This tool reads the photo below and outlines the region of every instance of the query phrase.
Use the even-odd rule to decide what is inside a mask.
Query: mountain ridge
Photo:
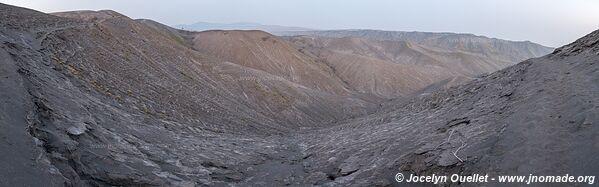
[[[459,48],[398,40],[376,40],[351,36],[337,37],[314,36],[307,35],[303,36],[289,36],[283,37],[305,52],[320,59],[331,67],[336,70],[337,75],[351,86],[361,92],[371,93],[380,97],[408,96],[416,93],[430,85],[443,80],[455,80],[448,84],[440,87],[447,87],[453,85],[457,85],[476,78],[480,75],[496,71],[514,64],[520,60],[525,60],[518,56],[514,56],[509,52],[504,51],[490,54],[482,51],[496,51],[495,47],[489,47],[485,50],[477,51],[463,50]],[[530,53],[524,53],[525,58],[538,57]],[[369,73],[361,73],[370,69],[380,69]],[[511,47],[513,51],[517,47]]]
[[[182,30],[198,31],[219,30],[262,30],[271,33],[286,31],[303,31],[314,30],[314,29],[299,27],[284,26],[278,25],[266,25],[258,23],[247,22],[227,23],[217,23],[201,22],[197,22],[192,24],[185,24],[173,25],[174,28],[178,28]]]
[[[599,161],[593,157],[599,144],[591,143],[597,135],[599,100],[598,91],[599,72],[597,48],[599,36],[597,30],[574,43],[557,50],[555,54],[529,60],[482,77],[469,83],[397,103],[382,111],[353,120],[345,121],[330,129],[318,129],[316,133],[306,133],[307,147],[311,172],[319,172],[333,179],[335,184],[360,186],[365,185],[393,185],[394,175],[398,172],[419,175],[448,175],[457,173],[468,174],[485,173],[491,176],[504,175],[526,175],[530,173],[596,175],[599,171],[592,166]],[[333,150],[323,154],[317,150]],[[501,183],[489,183],[493,186],[501,186]],[[463,186],[477,186],[466,182]],[[326,158],[336,158],[332,162]],[[328,132],[337,132],[334,136]]]
[[[0,3],[0,76],[0,124],[1,150],[12,150],[0,155],[0,166],[8,169],[0,171],[0,185],[97,186],[398,186],[393,176],[398,173],[424,175],[488,173],[492,175],[526,175],[533,173],[552,175],[598,175],[599,125],[599,65],[599,31],[594,32],[546,56],[530,59],[489,74],[482,74],[466,83],[462,82],[452,87],[399,99],[374,99],[353,93],[345,94],[343,89],[327,89],[300,77],[302,72],[289,70],[352,60],[351,66],[371,65],[361,61],[380,64],[370,74],[387,70],[393,74],[391,66],[408,67],[410,61],[384,62],[378,58],[393,56],[357,51],[361,47],[374,49],[383,44],[416,51],[418,46],[409,42],[389,43],[347,38],[336,46],[310,47],[310,40],[299,38],[308,48],[294,48],[299,44],[258,31],[228,31],[194,32],[177,30],[150,20],[136,20],[116,15],[109,11],[59,13],[60,17]],[[342,70],[328,65],[332,72],[308,68],[304,71],[322,73],[321,80]],[[325,53],[344,53],[343,60],[333,62],[320,58]],[[336,80],[333,76],[328,84],[351,84],[348,79]],[[439,84],[452,84],[464,77],[455,77]],[[303,60],[282,64],[289,56]],[[347,77],[364,75],[349,71]],[[249,55],[227,56],[228,52]]]
[[[452,33],[420,32],[393,31],[371,30],[328,30],[323,31],[303,31],[280,33],[277,35],[287,36],[308,35],[340,38],[343,37],[359,37],[368,39],[379,40],[405,41],[423,44],[433,44],[436,46],[445,46],[466,45],[463,47],[467,47],[472,44],[473,41],[480,41],[484,42],[484,45],[474,44],[473,48],[464,48],[468,51],[474,51],[478,47],[486,45],[498,45],[497,48],[506,48],[501,46],[511,42],[514,45],[521,45],[525,48],[533,48],[530,52],[533,56],[538,56],[546,54],[552,51],[554,48],[544,46],[528,41],[512,41],[465,33]],[[517,60],[526,60],[521,58],[517,58]],[[465,42],[462,44],[459,42]]]

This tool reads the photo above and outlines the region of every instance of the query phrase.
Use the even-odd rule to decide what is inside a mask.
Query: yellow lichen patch
[[[81,71],[80,71],[74,67],[70,65],[66,65],[67,71],[70,73],[68,74],[75,75],[80,75],[81,73]]]

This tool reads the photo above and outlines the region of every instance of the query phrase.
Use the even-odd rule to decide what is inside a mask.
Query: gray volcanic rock
[[[169,32],[140,21],[136,21],[110,11],[59,13],[60,17],[1,4],[0,41],[2,48],[3,87],[2,124],[6,126],[2,134],[8,142],[2,145],[3,150],[15,150],[10,154],[3,155],[3,166],[14,169],[2,170],[3,182],[10,184],[48,184],[73,186],[148,185],[168,186],[213,185],[242,182],[250,176],[245,169],[272,160],[271,156],[287,150],[287,137],[282,135],[300,127],[308,128],[368,112],[374,106],[359,99],[316,91],[261,71],[241,66],[195,51]],[[252,78],[245,82],[243,77]]]
[[[458,173],[464,175],[487,173],[491,175],[527,175],[532,173],[547,175],[599,175],[599,160],[595,155],[599,154],[597,139],[599,135],[599,77],[598,30],[573,43],[558,49],[552,54],[541,58],[531,59],[458,87],[418,97],[403,103],[397,103],[395,107],[356,119],[347,121],[335,127],[310,131],[304,134],[307,147],[306,154],[311,155],[305,160],[309,172],[325,171],[331,179],[326,185],[355,186],[367,186],[388,184],[394,182],[393,175],[398,172],[421,175],[432,174],[443,175]],[[343,172],[349,161],[359,168],[349,175]],[[491,182],[491,187],[500,184]]]
[[[23,87],[26,83],[18,72],[19,68],[16,62],[12,60],[10,55],[2,50],[0,53],[0,59],[3,59],[0,68],[0,127],[2,127],[2,131],[0,131],[0,150],[3,152],[0,155],[0,166],[2,170],[0,173],[0,186],[13,186],[17,184],[27,186],[57,186],[62,185],[64,180],[58,169],[51,164],[48,159],[47,154],[42,147],[42,143],[39,139],[32,137],[28,130],[29,125],[33,123],[32,119],[35,113],[31,110],[35,105],[27,91]]]
[[[471,173],[509,174],[513,175],[529,173],[587,175],[598,175],[598,105],[599,77],[597,31],[545,57],[529,60],[463,85],[406,100],[390,101],[387,107],[377,108],[382,102],[333,85],[336,81],[329,72],[311,69],[320,63],[307,54],[287,49],[278,51],[284,54],[265,51],[256,57],[274,57],[266,64],[252,64],[264,58],[241,62],[246,56],[225,58],[211,48],[193,48],[197,33],[176,30],[148,20],[133,20],[112,11],[85,11],[51,14],[0,4],[0,124],[3,129],[0,133],[0,186],[306,186],[394,186],[393,175],[398,172],[422,174]],[[332,77],[331,82],[318,83],[301,74],[290,73],[279,67],[263,67],[258,65],[282,65],[280,60],[296,55],[310,60],[294,62],[290,67],[321,73],[320,77]],[[285,42],[279,39],[267,40],[262,43],[249,42],[248,46],[273,47],[272,42]],[[264,33],[236,33],[246,40],[264,37]],[[238,50],[256,52],[253,47]],[[316,63],[303,67],[304,62]],[[303,76],[297,80],[288,77]]]

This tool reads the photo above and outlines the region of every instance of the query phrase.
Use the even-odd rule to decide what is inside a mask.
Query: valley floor
[[[186,33],[146,20],[133,20],[113,11],[79,11],[50,15],[31,10],[0,4],[0,128],[0,150],[7,153],[0,156],[0,186],[186,186],[402,186],[393,179],[397,172],[425,175],[438,175],[487,173],[491,175],[526,175],[533,173],[548,175],[599,175],[599,72],[599,30],[544,57],[530,59],[463,84],[412,97],[378,103],[350,90],[352,84],[364,91],[393,93],[397,90],[376,90],[377,86],[360,87],[362,78],[351,84],[333,75],[337,71],[279,39],[258,31],[246,33],[234,32]],[[253,64],[261,61],[267,59],[294,59],[289,65],[275,60],[270,64]],[[211,37],[222,37],[235,43],[229,49]],[[237,56],[227,58],[220,47],[233,50]],[[246,64],[231,63],[236,59],[249,59]],[[242,49],[238,46],[251,46],[259,51]],[[211,36],[194,41],[198,34]],[[356,68],[342,74],[351,76]],[[244,40],[227,38],[232,34]],[[259,53],[268,49],[278,53]],[[460,185],[477,186],[481,184],[466,183]],[[502,186],[491,182],[488,186]]]

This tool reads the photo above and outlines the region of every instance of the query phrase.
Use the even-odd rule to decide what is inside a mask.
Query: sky
[[[242,22],[252,22],[271,25],[296,26],[317,29],[370,29],[389,30],[468,33],[503,39],[521,41],[530,41],[552,47],[558,47],[569,43],[599,28],[599,0],[402,0],[150,0],[0,0],[3,3],[30,8],[44,12],[52,12],[76,10],[94,10],[111,9],[133,18],[142,18],[151,19],[167,25],[189,24],[197,22],[229,23]]]

